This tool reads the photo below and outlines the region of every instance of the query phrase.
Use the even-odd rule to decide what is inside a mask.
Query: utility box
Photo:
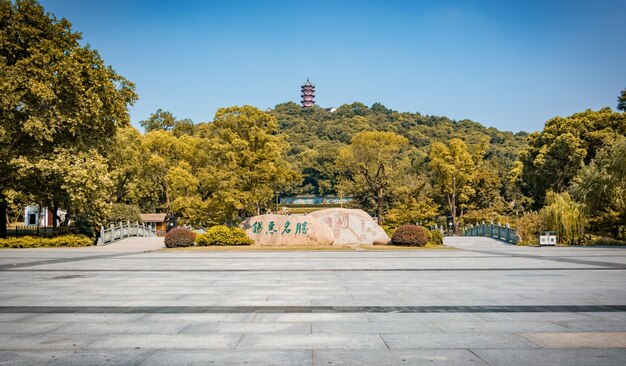
[[[539,241],[541,246],[555,246],[557,242],[557,239],[556,232],[550,231],[541,232],[539,239],[541,240]]]

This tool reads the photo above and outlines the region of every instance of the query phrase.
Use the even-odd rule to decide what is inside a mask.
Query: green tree
[[[140,125],[144,128],[147,133],[153,131],[160,130],[167,131],[171,131],[176,125],[176,119],[171,112],[159,109],[154,113],[152,113],[148,119],[140,121]]]
[[[620,137],[613,142],[609,142],[604,148],[600,150],[593,161],[581,169],[573,180],[571,190],[574,197],[585,205],[595,231],[622,239],[626,239],[626,137]]]
[[[37,164],[38,160],[62,149],[69,151],[85,152],[95,149],[101,153],[107,149],[114,137],[116,128],[129,124],[128,107],[136,98],[133,85],[104,63],[97,51],[80,45],[81,35],[72,31],[70,23],[64,19],[59,20],[49,14],[34,0],[0,0],[0,37],[2,44],[0,51],[0,138],[0,176],[0,237],[6,237],[6,206],[5,193],[9,188],[20,192],[25,186],[35,187],[47,184],[43,179],[30,175],[36,182],[24,182],[17,179],[23,175],[18,169],[25,159],[31,164]]]
[[[452,139],[447,146],[439,142],[432,143],[430,154],[430,161],[429,165],[432,171],[433,186],[440,196],[446,203],[452,219],[452,224],[458,234],[458,222],[457,217],[462,218],[465,209],[470,198],[475,192],[472,182],[474,168],[474,162],[466,144],[461,139]]]
[[[544,202],[545,193],[549,190],[560,192],[567,190],[573,177],[578,173],[581,168],[595,158],[597,152],[607,141],[611,141],[621,135],[626,135],[626,114],[613,112],[609,107],[596,111],[588,110],[565,118],[557,117],[547,121],[543,131],[532,133],[528,138],[529,147],[520,154],[520,160],[523,164],[522,178],[525,183],[525,193],[534,199],[536,209]]]
[[[204,195],[220,203],[224,215],[223,219],[229,222],[238,216],[258,214],[271,207],[275,194],[288,189],[301,181],[301,176],[283,156],[289,147],[283,135],[278,134],[278,124],[275,117],[251,106],[234,107],[218,109],[210,127],[212,134],[211,144],[213,152],[214,171],[218,177],[222,176],[220,183],[214,181],[214,189]]]
[[[383,204],[384,200],[395,186],[401,185],[410,167],[410,161],[409,156],[410,146],[406,138],[391,132],[365,131],[355,134],[351,144],[341,149],[339,160],[347,170],[352,179],[353,186],[352,191],[363,191],[375,201],[378,222],[380,226],[383,222]]]
[[[574,201],[568,192],[557,193],[549,190],[546,195],[546,200],[545,205],[540,214],[544,217],[546,224],[551,230],[556,232],[559,242],[568,245],[580,245],[583,241],[585,230],[587,223],[587,217],[584,211],[584,205]]]
[[[626,112],[626,89],[624,89],[618,98],[618,102],[617,109],[622,111],[625,112]]]

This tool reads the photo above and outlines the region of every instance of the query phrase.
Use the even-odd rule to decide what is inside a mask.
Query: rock
[[[332,245],[334,240],[332,231],[321,221],[309,215],[288,215],[266,214],[247,218],[240,226],[253,241],[254,239],[254,245],[271,246],[307,246]]]
[[[371,245],[375,242],[380,242],[389,243],[390,239],[383,229],[365,211],[358,209],[330,208],[314,212],[308,215],[320,220],[332,230],[335,245],[358,244],[367,244]]]

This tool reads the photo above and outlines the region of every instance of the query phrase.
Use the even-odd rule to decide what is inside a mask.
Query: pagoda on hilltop
[[[305,84],[301,86],[301,92],[302,92],[301,96],[302,98],[301,103],[303,108],[310,107],[314,105],[315,103],[315,87],[314,85],[310,83],[309,79],[307,77],[307,80]]]

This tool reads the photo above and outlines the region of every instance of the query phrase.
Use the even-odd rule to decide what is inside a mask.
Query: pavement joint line
[[[0,272],[100,272],[104,273],[108,272],[165,273],[187,272],[192,273],[196,272],[200,273],[241,272],[248,272],[252,273],[259,272],[363,272],[469,272],[492,271],[507,271],[509,272],[522,271],[622,271],[626,270],[626,265],[610,267],[554,267],[550,268],[540,267],[506,268],[325,268],[277,269],[262,268],[254,269],[249,268],[233,269],[131,269],[123,268],[113,269],[109,268],[101,269],[88,268],[82,269],[73,268],[69,269],[52,269],[48,268],[36,269],[26,269],[12,268],[4,269],[0,266]],[[32,266],[50,264],[55,263],[39,263]]]
[[[390,348],[386,341],[385,340],[382,336],[382,334],[378,333],[379,338],[380,338],[388,350],[390,350]]]
[[[496,305],[480,306],[475,306],[126,306],[0,306],[0,313],[64,314],[178,314],[219,313],[296,313],[300,314],[311,313],[441,313],[565,313],[588,312],[626,312],[626,305]]]
[[[534,259],[556,262],[565,263],[580,264],[598,266],[613,269],[623,270],[626,269],[626,265],[617,263],[596,261],[580,259],[573,259],[561,257],[553,257],[519,253],[507,253],[496,251],[481,250],[471,249],[464,249],[471,252],[486,254],[492,254],[501,256]]]
[[[487,365],[491,366],[492,364],[488,362],[477,354],[472,350],[470,348],[466,348],[466,350],[472,354]]]

